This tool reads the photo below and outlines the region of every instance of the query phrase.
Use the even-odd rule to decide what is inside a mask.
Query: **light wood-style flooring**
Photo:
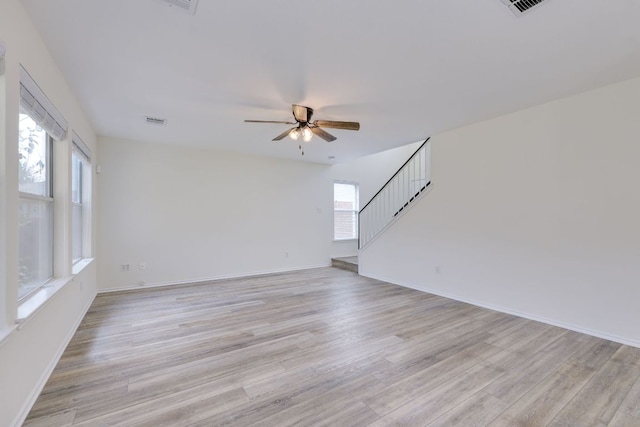
[[[640,349],[627,346],[370,279],[340,269],[326,268],[266,276],[98,295],[26,420],[26,426],[305,426],[640,426]]]

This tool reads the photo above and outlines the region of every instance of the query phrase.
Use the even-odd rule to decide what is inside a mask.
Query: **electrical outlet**
[[[120,268],[122,272],[123,271],[130,271],[130,264],[121,264]]]

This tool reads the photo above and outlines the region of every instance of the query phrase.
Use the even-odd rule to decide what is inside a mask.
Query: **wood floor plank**
[[[264,420],[264,425],[284,427],[289,426],[334,426],[347,425],[355,427],[362,426],[369,426],[373,422],[379,418],[368,406],[361,402],[332,402],[331,410],[327,410],[326,405],[320,405],[316,406],[308,404],[303,407],[296,406],[289,411],[284,411]]]
[[[438,360],[437,358],[429,359],[432,363],[426,368],[412,375],[395,379],[389,386],[370,397],[367,398],[363,401],[379,415],[383,416],[397,409],[411,401],[417,396],[426,393],[460,374],[461,374],[482,362],[473,354],[468,352],[461,352],[443,360]]]
[[[562,410],[549,425],[554,427],[578,423],[584,426],[590,426],[607,425],[612,419],[631,388],[640,376],[640,367],[630,366],[610,360],[602,366],[572,400]]]
[[[628,393],[621,405],[619,411],[631,416],[640,420],[640,379],[638,379]],[[640,422],[637,424],[640,425]]]
[[[633,417],[629,415],[619,411],[617,411],[614,417],[611,421],[606,427],[635,427],[640,426],[640,418]]]
[[[440,385],[432,388],[426,393],[412,395],[413,399],[391,412],[385,415],[371,426],[425,426],[434,421],[472,396],[504,373],[504,371],[489,364],[481,362],[463,373]]]
[[[228,411],[217,416],[206,420],[201,425],[205,426],[222,425],[261,425],[265,419],[278,416],[283,413],[292,413],[294,417],[307,412],[305,408],[311,407],[317,412],[326,416],[332,414],[333,405],[326,405],[326,403],[347,401],[353,398],[352,392],[354,385],[358,385],[361,379],[366,378],[369,382],[375,379],[368,374],[384,367],[388,362],[378,357],[372,365],[364,365],[360,363],[344,366],[332,371],[330,375],[317,375],[295,383],[289,383],[287,387],[263,394],[233,411]]]
[[[303,401],[260,421],[266,425],[282,426],[307,425],[341,425],[345,420],[349,420],[349,425],[367,425],[380,418],[367,405],[353,398],[378,386],[376,378],[362,371],[362,375],[353,375],[351,381],[346,381],[323,394],[319,394],[317,399]]]
[[[488,394],[482,392],[478,392],[465,401],[444,414],[428,425],[430,427],[446,427],[469,426],[484,426],[491,422],[507,408],[508,404],[497,398]]]
[[[42,416],[37,417],[33,417],[25,422],[22,427],[49,427],[53,426],[60,427],[69,427],[73,426],[73,422],[75,417],[75,410],[67,410],[57,413],[52,413]]]
[[[515,402],[546,377],[553,372],[569,358],[577,349],[582,344],[574,342],[560,348],[563,351],[547,352],[541,351],[524,360],[520,357],[521,362],[518,366],[511,369],[499,379],[495,381],[486,388],[485,392],[489,393],[507,403],[511,404]]]
[[[23,425],[28,426],[245,426],[252,425],[341,426],[398,425],[524,426],[563,425],[640,425],[640,350],[570,331],[367,278],[334,267],[98,295],[86,315]]]
[[[161,398],[146,401],[142,403],[128,405],[124,404],[121,409],[107,413],[98,417],[89,417],[83,420],[76,419],[74,425],[85,427],[99,425],[128,427],[133,426],[171,426],[192,424],[214,414],[237,406],[249,400],[241,389],[220,389],[212,391],[201,387],[192,391],[179,393]]]
[[[616,353],[612,356],[611,360],[619,362],[624,364],[637,366],[640,367],[640,348],[636,348],[628,346],[621,346]]]
[[[536,335],[546,329],[547,325],[529,320],[523,324],[514,326],[500,333],[493,333],[494,336],[487,340],[487,342],[498,347],[505,348],[510,348],[510,349],[524,341],[526,342],[532,335]]]
[[[525,426],[546,426],[580,390],[593,374],[593,370],[583,367],[570,366],[566,363],[556,371],[547,377],[512,405],[493,422],[488,425],[492,427]]]

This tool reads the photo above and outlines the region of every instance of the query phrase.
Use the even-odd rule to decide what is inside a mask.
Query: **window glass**
[[[334,240],[354,239],[358,237],[358,211],[359,207],[358,192],[358,185],[354,183],[342,183],[336,182],[334,185]]]
[[[18,290],[18,298],[23,299],[53,277],[53,225],[52,170],[51,152],[52,148],[52,140],[42,128],[37,125],[27,114],[20,114],[19,119],[19,226],[19,245],[18,249],[19,259]]]
[[[47,134],[31,117],[26,114],[19,114],[19,192],[48,197],[51,193],[51,186],[49,169],[50,165],[49,157],[50,145],[47,140],[48,138]]]
[[[74,150],[72,154],[72,189],[71,193],[72,199],[72,259],[74,263],[83,258],[83,176],[84,162],[80,155]]]

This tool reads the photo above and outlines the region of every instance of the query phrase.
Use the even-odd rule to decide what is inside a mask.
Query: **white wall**
[[[380,189],[420,146],[424,141],[414,143],[371,155],[350,162],[333,165],[331,169],[332,179],[359,183],[360,208],[364,207]],[[354,256],[358,254],[358,244],[357,240],[333,241],[331,257],[341,257]]]
[[[4,74],[0,80],[0,183],[0,312],[0,426],[18,425],[26,415],[83,315],[96,293],[96,266],[90,263],[76,278],[70,277],[70,263],[68,251],[57,254],[56,271],[58,278],[67,283],[37,311],[26,319],[18,328],[16,322],[18,309],[17,294],[18,260],[17,254],[18,236],[18,159],[19,63],[24,66],[74,129],[96,153],[96,138],[91,126],[28,17],[19,0],[3,0],[0,4],[0,36],[7,50],[4,62]],[[70,172],[63,167],[69,160],[59,156],[70,156],[70,135],[66,140],[56,143],[56,164],[63,165],[54,174],[59,183],[68,182]],[[57,221],[58,242],[70,239],[59,235],[67,221]],[[58,200],[55,211],[57,215],[71,209]],[[67,195],[65,189],[58,185],[55,197]],[[94,238],[92,245],[94,256],[96,247]],[[60,256],[69,262],[62,265]]]
[[[345,256],[357,253],[357,241],[333,243],[333,180],[359,181],[362,200],[368,200],[416,149],[419,143],[377,154],[349,163],[331,166],[236,154],[218,150],[148,143],[108,138],[100,138],[101,173],[98,177],[100,200],[99,287],[103,290],[151,286],[257,274],[329,265],[338,245],[342,245]],[[121,271],[122,264],[130,265],[130,271]]]
[[[100,243],[99,280],[101,289],[110,289],[187,282],[330,265],[332,206],[332,190],[328,174],[329,166],[235,154],[217,150],[174,146],[104,138],[99,141],[102,172],[98,177],[101,216],[99,225]],[[121,264],[131,264],[131,271],[121,271]],[[140,270],[140,262],[146,263],[146,269]]]
[[[640,347],[640,225],[640,166],[640,79],[635,79],[438,135],[432,138],[432,190],[387,232],[360,254],[360,270],[365,275],[556,324]]]

